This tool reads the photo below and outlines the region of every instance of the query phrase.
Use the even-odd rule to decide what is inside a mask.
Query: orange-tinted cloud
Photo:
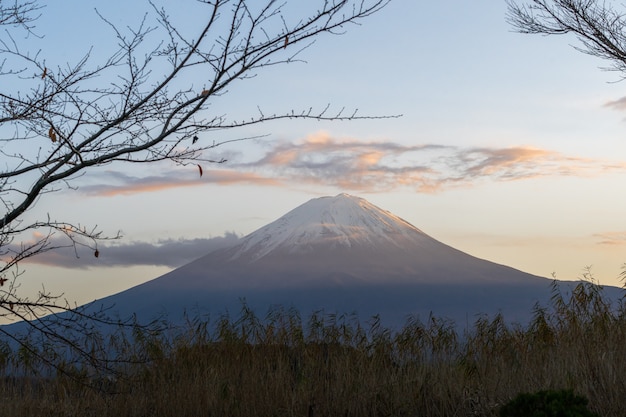
[[[451,162],[452,170],[459,173],[459,179],[463,180],[483,178],[489,178],[499,180],[515,180],[551,176],[590,176],[611,171],[626,171],[626,164],[617,162],[587,158],[571,157],[558,152],[532,147],[519,146],[506,148],[479,148],[457,149],[453,156],[457,162]]]
[[[375,191],[408,183],[422,191],[433,188],[431,177],[437,174],[429,165],[429,161],[419,162],[419,155],[426,154],[430,151],[451,149],[447,146],[430,144],[409,146],[387,141],[367,142],[351,139],[338,140],[323,132],[307,136],[302,141],[276,143],[260,158],[252,162],[237,164],[237,169],[251,170],[280,178],[284,181],[335,186],[344,190]]]
[[[174,188],[203,186],[208,183],[230,185],[239,183],[263,185],[277,185],[281,183],[276,179],[263,177],[254,173],[229,170],[216,170],[204,169],[203,177],[191,178],[185,175],[183,171],[173,171],[161,176],[137,177],[113,171],[109,171],[102,176],[103,184],[99,185],[85,185],[80,187],[80,191],[88,195],[108,197],[122,195],[131,195],[148,192],[160,191]]]
[[[543,177],[566,176],[589,176],[612,172],[626,172],[626,163],[570,156],[555,151],[528,146],[502,147],[459,147],[434,144],[406,145],[390,141],[365,141],[353,139],[336,139],[323,131],[295,141],[269,142],[261,155],[252,160],[232,159],[217,170],[205,169],[203,178],[187,175],[182,171],[173,171],[164,175],[147,177],[134,177],[119,173],[111,172],[104,185],[82,186],[82,191],[89,194],[103,196],[124,195],[182,187],[198,186],[206,184],[252,184],[266,186],[278,186],[304,184],[335,187],[343,191],[379,192],[401,187],[410,188],[423,193],[432,193],[455,187],[467,187],[486,181],[509,181]]]
[[[523,172],[527,173],[536,165],[538,161],[544,162],[549,160],[559,154],[540,149],[528,147],[513,147],[509,148],[494,149],[486,148],[474,148],[465,150],[457,153],[458,161],[456,168],[466,177],[487,177],[491,176],[508,177],[515,177]]]
[[[474,147],[456,147],[431,144],[404,145],[388,141],[367,142],[349,139],[337,140],[322,132],[307,137],[300,141],[277,143],[268,150],[264,156],[253,162],[238,164],[238,169],[251,170],[288,181],[335,186],[343,190],[372,191],[384,191],[399,187],[409,187],[421,192],[436,192],[450,187],[471,186],[483,180],[507,181],[552,176],[589,176],[611,171],[626,171],[626,163],[571,157],[554,151],[526,146],[502,148]]]

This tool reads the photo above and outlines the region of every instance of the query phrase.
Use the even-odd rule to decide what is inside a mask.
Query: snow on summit
[[[536,304],[544,305],[550,298],[552,280],[528,274],[518,270],[474,257],[436,240],[400,218],[358,197],[342,194],[310,200],[271,223],[246,236],[233,246],[211,252],[203,257],[152,280],[100,301],[92,308],[115,305],[121,318],[133,314],[145,320],[152,320],[164,311],[172,314],[184,323],[188,323],[187,312],[196,310],[213,316],[241,310],[241,300],[261,318],[272,305],[293,308],[305,315],[315,311],[357,313],[363,320],[379,314],[395,326],[402,326],[408,314],[428,317],[432,313],[452,319],[460,325],[476,315],[501,313],[513,321],[527,321]]]
[[[279,248],[286,249],[290,252],[303,252],[317,245],[350,247],[358,245],[370,245],[374,246],[382,244],[399,246],[404,243],[421,241],[426,235],[408,222],[370,203],[364,199],[346,194],[340,194],[334,197],[323,197],[310,200],[271,223],[244,237],[233,259],[246,254],[254,259],[258,259]]]

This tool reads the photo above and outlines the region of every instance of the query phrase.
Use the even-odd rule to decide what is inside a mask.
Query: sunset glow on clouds
[[[559,152],[527,146],[502,148],[449,146],[434,144],[404,145],[390,141],[364,141],[353,139],[336,139],[325,133],[317,133],[299,141],[270,143],[261,158],[247,162],[236,162],[205,166],[203,177],[191,173],[195,166],[187,167],[187,171],[173,170],[161,176],[135,177],[112,171],[105,173],[100,185],[87,185],[80,188],[81,192],[95,196],[131,195],[139,193],[159,191],[179,187],[194,187],[210,184],[230,185],[241,184],[252,184],[260,186],[283,186],[287,184],[310,184],[332,186],[342,190],[364,192],[377,192],[404,187],[423,193],[440,192],[450,188],[475,186],[485,181],[511,181],[543,177],[572,176],[580,177],[595,176],[613,172],[626,172],[626,163],[565,155]]]
[[[332,185],[345,189],[373,192],[404,186],[412,188],[420,192],[434,192],[457,186],[472,186],[483,180],[501,181],[554,176],[590,176],[615,171],[626,171],[626,163],[591,159],[565,155],[558,152],[526,146],[499,148],[450,146],[435,144],[404,145],[388,141],[367,142],[359,140],[333,138],[320,132],[301,141],[278,143],[266,152],[265,156],[251,163],[234,164],[234,168],[246,170],[254,169],[268,176],[310,183]]]
[[[196,176],[184,175],[182,170],[170,171],[160,176],[137,177],[114,171],[108,171],[101,175],[102,183],[98,185],[82,185],[79,190],[83,193],[91,196],[108,197],[123,195],[133,195],[141,193],[162,191],[174,188],[189,187],[195,187],[212,183],[223,185],[239,184],[280,185],[280,181],[269,178],[264,178],[254,173],[220,169],[204,169],[202,177],[198,176],[197,171],[192,169]]]

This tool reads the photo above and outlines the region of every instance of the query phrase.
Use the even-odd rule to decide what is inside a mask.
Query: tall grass
[[[626,416],[623,403],[626,396],[626,310],[622,304],[612,305],[605,300],[598,286],[581,282],[570,295],[560,294],[555,284],[551,307],[536,307],[532,322],[525,326],[508,324],[503,316],[478,318],[471,328],[459,335],[453,323],[433,316],[422,321],[412,316],[401,330],[385,329],[377,316],[364,325],[353,316],[315,313],[303,320],[297,311],[276,308],[261,320],[244,305],[238,318],[222,317],[213,322],[198,319],[190,321],[184,332],[173,335],[137,333],[115,343],[115,350],[129,349],[141,360],[123,365],[123,372],[115,378],[101,378],[82,369],[69,377],[63,374],[51,377],[6,377],[0,381],[0,415],[7,416],[275,416],[496,416],[500,407],[520,393],[552,389],[569,389],[589,399],[589,408],[602,416]],[[3,363],[21,364],[19,354],[13,353]]]

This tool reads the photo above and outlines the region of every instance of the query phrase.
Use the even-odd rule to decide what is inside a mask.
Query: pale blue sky
[[[116,292],[171,270],[171,266],[132,265],[134,259],[148,264],[150,255],[164,256],[149,245],[167,239],[160,249],[171,248],[173,254],[183,253],[185,240],[221,237],[226,231],[244,236],[309,199],[344,192],[360,196],[400,216],[440,241],[473,255],[539,275],[575,280],[589,264],[602,284],[619,284],[620,267],[626,260],[626,192],[626,136],[625,109],[607,105],[626,95],[618,74],[599,70],[604,63],[573,50],[574,38],[529,36],[513,33],[505,20],[505,3],[490,0],[422,2],[395,0],[387,8],[340,36],[322,37],[302,55],[309,63],[267,68],[253,79],[242,81],[214,103],[213,110],[235,117],[255,114],[258,105],[267,113],[323,107],[358,109],[361,115],[404,115],[397,119],[344,122],[279,121],[201,139],[210,141],[262,135],[266,138],[226,145],[216,150],[215,157],[226,156],[229,162],[219,166],[206,166],[202,179],[194,168],[164,163],[151,166],[109,166],[81,179],[81,189],[44,196],[30,215],[50,213],[113,233],[120,229],[125,235],[117,250],[102,248],[100,260],[106,267],[94,266],[89,253],[76,260],[45,260],[74,268],[26,264],[25,289],[45,282],[47,289],[64,292],[68,299],[83,302]],[[46,6],[39,24],[45,40],[30,40],[57,64],[74,59],[91,44],[95,55],[108,51],[111,34],[92,12],[96,1],[69,1]],[[117,24],[134,23],[146,8],[144,1],[111,1],[101,12]],[[191,33],[198,15],[178,6],[175,14]],[[185,261],[173,256],[172,264]]]

